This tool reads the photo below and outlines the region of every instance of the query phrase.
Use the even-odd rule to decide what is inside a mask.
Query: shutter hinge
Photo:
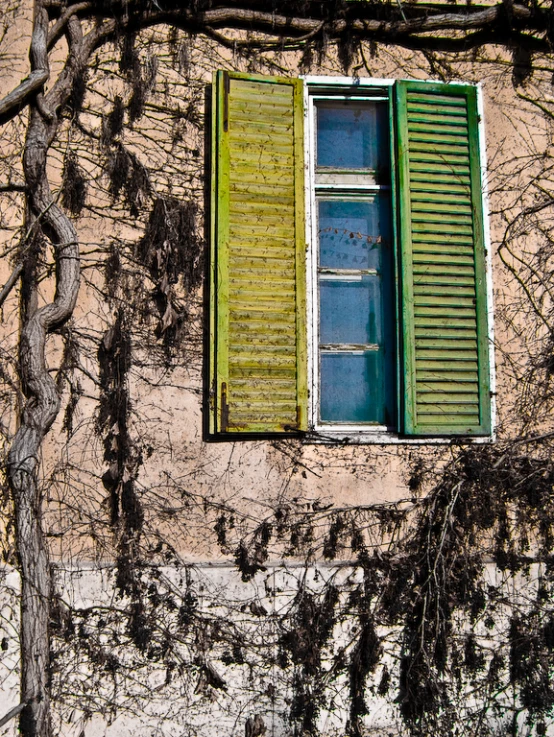
[[[222,382],[221,386],[220,419],[220,431],[225,433],[228,429],[229,425],[229,407],[227,401],[227,386],[226,382]]]
[[[228,132],[229,116],[229,100],[230,82],[230,78],[228,72],[224,71],[223,74],[223,128],[224,132]]]
[[[216,385],[216,381],[214,377],[210,386],[208,394],[208,403],[210,411],[213,412],[215,411]]]
[[[297,405],[296,410],[296,422],[287,424],[286,423],[281,425],[284,431],[296,431],[300,428],[301,414],[301,409],[300,405]]]

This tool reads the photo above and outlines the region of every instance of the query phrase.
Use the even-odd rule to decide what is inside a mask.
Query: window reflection
[[[384,395],[383,368],[382,359],[378,353],[369,351],[361,354],[322,353],[320,370],[321,376],[321,420],[325,422],[377,423],[382,424],[386,422],[386,417],[383,399]]]
[[[381,286],[379,277],[375,275],[361,277],[356,281],[320,280],[320,343],[325,344],[377,344],[382,341]]]
[[[367,169],[380,170],[388,167],[388,142],[387,107],[385,102],[355,102],[349,101],[331,102],[323,101],[317,103],[317,135],[316,166],[344,169]]]
[[[320,267],[329,268],[380,269],[380,256],[381,244],[388,246],[390,239],[390,199],[387,192],[374,197],[371,201],[359,201],[318,200],[319,219]]]

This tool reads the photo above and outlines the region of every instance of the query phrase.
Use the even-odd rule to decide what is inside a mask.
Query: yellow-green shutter
[[[212,378],[212,431],[216,433],[291,433],[306,429],[307,382],[306,377],[304,173],[303,162],[303,116],[302,81],[219,72],[214,81],[212,193],[212,249],[211,268],[212,296],[211,357]]]
[[[398,195],[400,243],[404,406],[404,433],[420,435],[487,435],[491,428],[490,388],[486,277],[476,90],[472,86],[405,82],[396,82],[396,103],[398,156]]]

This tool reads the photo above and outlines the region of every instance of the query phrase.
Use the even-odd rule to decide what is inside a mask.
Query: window
[[[339,432],[396,428],[396,326],[395,303],[388,89],[360,89],[354,96],[351,89],[338,87],[329,89],[308,85],[307,114],[309,180],[307,204],[311,215],[309,274],[311,310],[314,316],[311,345],[313,359],[309,369],[312,424],[324,431],[336,425]]]
[[[355,85],[335,80],[265,78],[220,72],[214,84],[212,184],[211,325],[211,431],[216,434],[298,433],[308,431],[342,437],[390,435],[413,437],[474,436],[490,434],[491,423],[485,256],[476,88],[470,86],[417,82],[360,80]]]

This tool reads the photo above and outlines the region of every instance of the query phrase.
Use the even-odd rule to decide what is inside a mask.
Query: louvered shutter
[[[303,158],[303,111],[302,81],[219,72],[214,83],[214,115],[212,218],[212,387],[213,431],[217,433],[290,433],[306,429],[307,382],[306,375],[304,181]]]
[[[404,391],[404,433],[420,435],[484,435],[490,433],[490,398],[484,241],[476,92],[475,87],[411,82],[396,82],[396,104],[398,147],[398,193],[401,272],[401,284]]]

